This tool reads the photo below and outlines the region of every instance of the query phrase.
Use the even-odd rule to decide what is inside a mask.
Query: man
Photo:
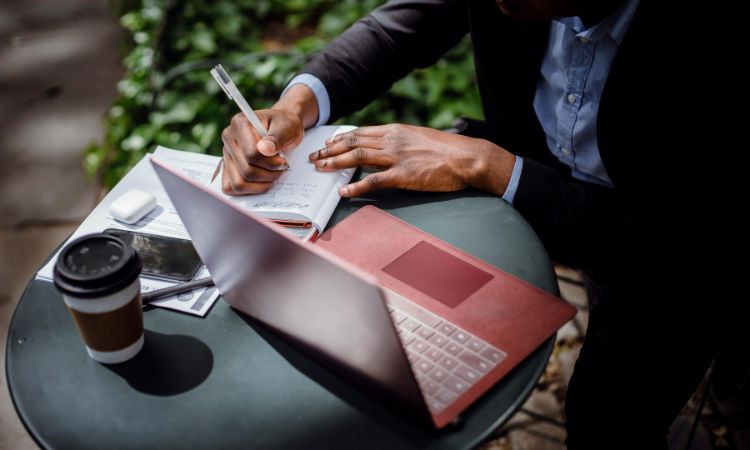
[[[285,167],[277,152],[296,146],[306,128],[332,121],[365,105],[412,69],[432,64],[468,32],[471,36],[486,124],[481,137],[455,135],[431,129],[395,124],[362,128],[336,138],[309,158],[322,171],[365,165],[381,169],[341,189],[342,197],[358,196],[382,187],[429,191],[453,191],[469,187],[484,190],[512,204],[533,227],[554,259],[584,269],[592,307],[586,339],[570,383],[565,405],[569,448],[666,448],[667,429],[700,382],[724,338],[721,300],[712,299],[706,280],[686,276],[697,262],[699,222],[693,212],[696,195],[713,196],[704,166],[711,159],[699,158],[720,130],[709,114],[712,94],[686,95],[686,85],[697,91],[707,72],[705,62],[711,55],[711,35],[690,32],[699,22],[719,25],[703,11],[674,2],[640,2],[636,0],[395,0],[365,17],[309,61],[272,109],[258,112],[269,127],[269,136],[260,141],[243,116],[237,115],[223,132],[225,168],[222,187],[230,196],[266,192]]]

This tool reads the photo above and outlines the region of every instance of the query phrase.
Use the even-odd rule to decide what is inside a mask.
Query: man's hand
[[[257,111],[257,115],[268,131],[268,135],[262,139],[243,114],[239,113],[232,118],[231,123],[222,133],[224,166],[222,177],[222,191],[229,195],[237,195],[256,194],[266,192],[272,187],[273,183],[286,169],[286,162],[277,152],[293,148],[301,141],[304,131],[302,123],[297,117],[284,111],[271,109]]]
[[[271,109],[255,111],[269,133],[262,140],[257,132],[242,113],[236,114],[229,125],[222,131],[224,169],[222,175],[222,189],[225,194],[232,195],[257,194],[267,192],[286,169],[285,160],[277,153],[297,147],[304,134],[304,129],[314,124],[317,119],[317,103],[311,90],[303,85],[293,85]]]
[[[468,187],[472,187],[494,193],[501,197],[509,183],[516,157],[504,149],[486,140],[467,137],[427,128],[396,124],[381,126],[360,128],[351,132],[339,135],[326,141],[326,147],[313,153],[309,157],[319,171],[330,171],[359,166],[372,166],[381,170],[355,183],[342,187],[339,194],[343,197],[353,197],[381,188],[398,188],[421,191],[455,191]]]

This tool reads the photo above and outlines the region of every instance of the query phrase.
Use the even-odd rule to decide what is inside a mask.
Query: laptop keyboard
[[[505,352],[417,305],[410,302],[400,302],[397,306],[389,302],[388,306],[398,333],[429,409],[434,413],[439,413],[452,403],[493,368],[506,358]]]

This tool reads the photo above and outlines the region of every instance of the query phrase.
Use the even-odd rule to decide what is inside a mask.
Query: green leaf
[[[217,47],[216,40],[215,42],[213,31],[209,29],[203,24],[199,22],[190,36],[190,42],[195,50],[208,56],[216,51]]]
[[[453,121],[457,116],[453,111],[447,110],[443,110],[436,115],[430,119],[428,126],[432,128],[439,129],[447,128],[451,125]]]
[[[241,31],[243,23],[243,18],[239,15],[229,15],[224,17],[219,22],[216,27],[216,31],[219,36],[226,39],[230,39],[239,35]]]
[[[263,79],[267,78],[276,68],[278,65],[277,58],[269,57],[266,61],[258,65],[254,68],[253,72],[256,78]]]
[[[121,17],[120,23],[123,27],[132,32],[135,32],[143,29],[144,23],[142,16],[138,14],[134,11],[126,14]]]
[[[217,140],[217,134],[218,126],[214,123],[197,123],[192,128],[192,136],[197,142],[201,149],[205,149],[209,147],[213,142]]]
[[[200,105],[200,100],[196,98],[191,99],[189,98],[185,101],[180,101],[176,103],[168,110],[156,119],[160,125],[179,123],[187,123],[192,121],[196,114]]]
[[[150,142],[153,136],[153,129],[150,125],[146,124],[135,128],[130,135],[122,141],[121,148],[126,151],[138,151],[144,149]]]

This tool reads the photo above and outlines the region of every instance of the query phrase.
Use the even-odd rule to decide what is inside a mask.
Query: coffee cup
[[[72,241],[62,249],[55,266],[53,279],[56,287],[60,291],[84,341],[89,356],[98,362],[109,364],[124,362],[137,354],[144,345],[142,307],[139,276],[142,266],[141,259],[135,250],[118,238],[108,234],[99,233],[84,236]]]

